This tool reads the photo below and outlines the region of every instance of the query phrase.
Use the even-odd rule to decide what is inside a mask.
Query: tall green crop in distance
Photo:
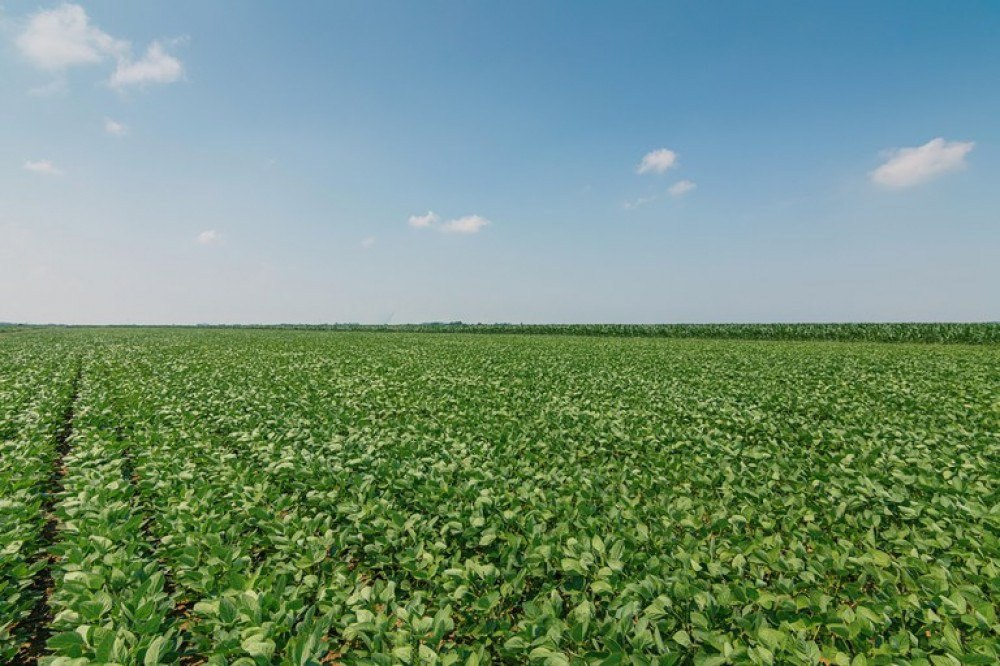
[[[69,448],[54,461],[61,467],[51,550],[47,663],[412,664],[991,664],[1000,659],[1000,346],[893,344],[575,336],[126,328],[23,331],[0,339],[0,365],[8,386],[21,358],[48,367],[69,352],[82,363]],[[3,414],[7,425],[31,407],[23,401]]]
[[[756,340],[818,341],[957,344],[1000,344],[1000,323],[865,323],[715,324],[471,324],[453,322],[449,323],[366,325],[355,324],[251,326],[243,327],[248,329],[329,330],[356,332],[451,333],[633,337]]]

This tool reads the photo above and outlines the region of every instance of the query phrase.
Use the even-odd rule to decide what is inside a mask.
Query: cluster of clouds
[[[922,184],[939,176],[964,169],[967,165],[966,158],[976,144],[971,141],[948,141],[940,136],[918,146],[889,149],[883,152],[884,162],[868,174],[871,182],[877,186],[889,189],[903,189]],[[643,156],[634,172],[639,175],[661,175],[678,166],[678,154],[673,150],[662,148],[650,152]],[[692,180],[683,179],[676,182],[666,189],[666,195],[677,198],[695,190],[697,186]],[[625,202],[622,206],[626,209],[634,209],[658,200],[661,195],[656,194]]]
[[[937,137],[920,146],[891,149],[884,152],[885,162],[869,173],[870,181],[879,186],[894,189],[900,189],[918,185],[940,175],[965,168],[965,159],[974,147],[974,142],[950,141]],[[492,223],[487,218],[474,214],[442,221],[441,216],[431,210],[423,214],[410,215],[408,225],[417,229],[434,229],[446,233],[475,234]],[[660,148],[646,153],[635,168],[636,175],[662,175],[679,167],[679,157],[676,151],[666,148]],[[698,184],[689,179],[680,179],[666,189],[665,195],[674,198],[682,197],[696,189]],[[634,209],[660,199],[661,194],[654,194],[623,203],[624,209]],[[361,242],[363,247],[370,247],[375,241],[372,236]]]
[[[478,214],[473,214],[443,221],[440,216],[432,211],[420,215],[413,215],[408,218],[409,226],[419,229],[436,229],[444,233],[475,234],[491,224],[490,220]]]
[[[644,155],[635,169],[635,173],[639,175],[661,175],[678,166],[678,155],[675,151],[665,148],[661,148],[649,152]],[[681,197],[697,188],[696,183],[688,179],[682,179],[672,184],[666,191],[666,195],[675,198]],[[625,202],[622,206],[627,210],[634,209],[653,202],[660,198],[660,193]]]
[[[27,16],[14,41],[16,48],[25,61],[44,72],[55,77],[52,81],[28,91],[30,96],[45,97],[65,93],[67,89],[65,74],[71,68],[112,64],[106,83],[110,88],[118,90],[155,84],[173,83],[184,78],[184,67],[180,60],[168,52],[168,48],[176,45],[181,40],[173,40],[167,43],[157,40],[149,44],[142,55],[136,58],[131,42],[111,35],[92,23],[84,8],[78,4],[66,3],[51,9],[44,9]],[[63,176],[66,172],[48,159],[26,160],[22,167],[26,171],[44,176]],[[125,137],[129,132],[128,126],[117,120],[105,117],[103,126],[105,134],[115,137]],[[217,242],[219,236],[213,231],[206,231],[198,236],[197,243],[210,244]]]
[[[130,41],[113,36],[94,24],[81,5],[66,3],[51,9],[40,10],[26,17],[15,40],[16,48],[27,62],[56,78],[49,83],[29,91],[32,96],[43,96],[64,92],[67,86],[64,73],[71,68],[103,65],[109,67],[106,83],[111,89],[119,90],[156,84],[169,84],[183,79],[185,72],[182,62],[168,51],[180,44],[179,40],[154,40],[137,56]],[[868,174],[871,183],[879,187],[898,190],[919,185],[939,176],[966,168],[966,158],[976,145],[971,141],[950,141],[938,136],[922,145],[890,149],[883,153],[884,162]],[[482,231],[492,222],[477,213],[445,220],[433,211],[408,217],[408,225],[416,229],[431,229],[444,233],[471,235]],[[662,176],[679,168],[679,153],[667,148],[660,148],[644,154],[634,170],[638,176]],[[623,203],[625,209],[639,208],[665,196],[677,199],[697,189],[697,184],[688,178],[675,181],[664,191]],[[56,177],[64,175],[65,171],[48,159],[24,161],[22,169],[41,176]],[[103,123],[104,134],[113,137],[126,137],[130,128],[120,121],[105,117]],[[206,246],[218,244],[224,238],[218,230],[208,229],[195,236],[195,243]],[[373,235],[359,241],[362,248],[370,248],[377,242]]]
[[[67,3],[53,9],[39,11],[29,16],[23,31],[16,38],[17,48],[26,60],[42,70],[59,74],[72,67],[88,66],[114,62],[114,67],[107,82],[110,87],[118,89],[155,83],[170,83],[183,79],[184,69],[181,61],[167,51],[167,47],[162,41],[153,41],[139,58],[134,56],[132,44],[127,40],[116,38],[92,24],[84,8],[79,5]],[[34,90],[38,94],[60,91],[65,85],[58,79],[50,85]]]

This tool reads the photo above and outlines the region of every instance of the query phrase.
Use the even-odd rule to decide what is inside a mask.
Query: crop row
[[[52,655],[42,661],[55,666],[98,663],[147,664],[169,663],[176,658],[177,637],[172,625],[172,601],[165,592],[165,582],[144,531],[144,518],[131,480],[129,443],[115,436],[115,428],[106,426],[118,418],[104,406],[103,388],[94,383],[90,360],[83,369],[69,450],[63,459],[62,488],[56,510],[58,529],[53,552],[57,559],[53,573],[54,587],[47,601],[53,615],[47,647]]]
[[[58,347],[40,352],[35,348],[20,349],[0,355],[0,661],[9,662],[31,638],[32,627],[26,626],[28,617],[41,601],[40,581],[47,563],[43,534],[53,487],[53,469],[65,414],[72,390],[73,363],[65,358],[64,351]]]

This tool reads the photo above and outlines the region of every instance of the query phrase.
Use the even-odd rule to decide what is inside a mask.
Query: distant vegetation
[[[342,324],[326,325],[283,325],[274,328],[314,330],[495,334],[521,334],[677,338],[769,340],[805,340],[930,343],[1000,344],[1000,322],[982,323],[844,323],[826,324],[814,323],[772,324],[500,324],[468,324],[460,322],[383,325]]]
[[[730,323],[716,324],[524,324],[504,323],[488,324],[456,322],[430,322],[415,324],[371,324],[349,323],[325,324],[207,324],[171,326],[117,325],[95,327],[53,324],[33,325],[0,323],[0,332],[38,328],[186,329],[217,329],[339,331],[414,333],[547,335],[696,339],[867,342],[878,343],[996,344],[1000,344],[1000,322],[966,323],[781,323],[759,324]]]

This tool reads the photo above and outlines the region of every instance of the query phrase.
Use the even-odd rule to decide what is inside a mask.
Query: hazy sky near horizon
[[[0,321],[87,323],[413,322],[439,320],[534,322],[634,322],[1000,320],[1000,2],[887,2],[325,2],[266,3],[179,1],[58,3],[5,0],[0,10]]]

